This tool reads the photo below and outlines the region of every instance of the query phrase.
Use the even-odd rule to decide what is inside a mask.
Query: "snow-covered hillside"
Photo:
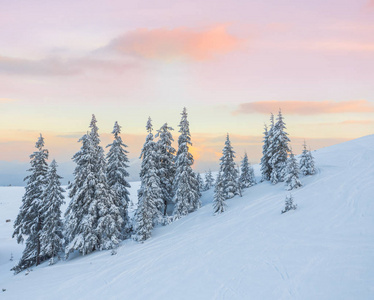
[[[220,216],[213,216],[211,203],[213,190],[205,192],[202,199],[204,207],[168,226],[155,228],[151,239],[141,244],[128,240],[122,243],[117,255],[111,256],[109,251],[98,252],[85,256],[72,257],[67,261],[61,261],[51,267],[44,263],[25,276],[25,271],[15,276],[9,270],[20,257],[23,247],[11,238],[13,222],[20,206],[23,188],[13,187],[0,187],[0,290],[1,299],[321,299],[374,299],[374,136],[369,136],[313,152],[318,170],[317,175],[301,178],[304,186],[292,193],[298,206],[297,210],[281,214],[287,193],[282,183],[274,186],[266,182],[245,190],[242,198],[236,197],[227,201],[228,210]],[[15,261],[8,261],[12,251]],[[135,184],[131,193],[135,195]]]

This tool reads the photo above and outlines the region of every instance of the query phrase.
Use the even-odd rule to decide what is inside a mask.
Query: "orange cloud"
[[[164,60],[171,60],[185,58],[200,61],[210,59],[215,56],[228,53],[238,48],[240,41],[238,38],[228,33],[226,25],[219,25],[209,29],[200,31],[196,31],[183,27],[171,29],[162,28],[158,29],[148,29],[144,28],[131,31],[112,41],[107,47],[123,54],[139,56],[147,59]]]
[[[368,100],[352,100],[350,101],[339,102],[331,101],[319,101],[321,102],[313,101],[261,101],[241,104],[234,114],[262,113],[267,114],[271,112],[276,112],[280,108],[288,114],[308,115],[332,113],[355,113],[374,112],[374,107]]]

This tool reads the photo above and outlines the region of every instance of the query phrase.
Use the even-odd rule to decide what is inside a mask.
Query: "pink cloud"
[[[339,51],[358,52],[374,52],[374,43],[367,42],[363,42],[341,41],[320,41],[318,42],[312,43],[311,47],[315,50]]]
[[[345,113],[349,112],[353,113],[374,112],[374,107],[368,100],[352,100],[350,101],[339,102],[331,101],[322,101],[318,102],[314,101],[261,101],[241,104],[234,114],[262,113],[267,114],[271,112],[276,112],[280,108],[288,114],[309,115],[331,113]]]
[[[241,41],[236,37],[228,33],[226,25],[219,25],[206,30],[197,31],[182,27],[171,29],[162,28],[156,29],[148,29],[144,28],[131,31],[112,41],[107,47],[123,54],[139,56],[147,59],[164,60],[170,60],[184,58],[200,61],[210,59],[215,56],[228,53],[237,49]]]
[[[135,63],[125,63],[118,61],[86,57],[74,58],[49,57],[43,59],[35,60],[2,56],[0,56],[0,73],[16,75],[48,76],[72,76],[81,74],[87,71],[106,71],[120,73],[131,68],[135,67]]]

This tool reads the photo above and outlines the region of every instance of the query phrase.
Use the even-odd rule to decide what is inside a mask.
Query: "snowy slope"
[[[5,223],[5,218],[15,219],[23,192],[22,188],[0,187],[0,288],[7,288],[0,295],[1,299],[315,299],[374,299],[374,136],[368,136],[314,152],[319,174],[302,179],[304,186],[293,193],[298,209],[281,215],[286,193],[283,183],[273,186],[265,182],[246,190],[242,198],[236,197],[228,201],[228,210],[220,216],[213,216],[211,204],[212,190],[203,194],[203,201],[206,205],[198,211],[168,226],[156,228],[151,239],[142,244],[125,240],[115,256],[110,256],[110,251],[98,252],[84,257],[78,256],[52,266],[44,264],[36,268],[26,276],[24,272],[15,276],[8,271],[19,258],[23,248],[10,238],[12,231],[12,223]],[[8,261],[12,250],[15,258],[14,262]]]

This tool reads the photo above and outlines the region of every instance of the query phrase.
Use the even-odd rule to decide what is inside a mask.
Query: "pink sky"
[[[0,6],[0,104],[2,115],[0,122],[0,159],[26,161],[39,132],[45,133],[52,155],[60,161],[67,161],[79,148],[77,137],[86,131],[92,112],[97,115],[101,132],[108,135],[116,119],[123,127],[125,139],[131,148],[130,157],[137,157],[145,135],[144,126],[148,116],[152,117],[156,128],[167,122],[176,129],[183,106],[188,108],[198,167],[204,168],[215,163],[212,159],[222,149],[226,132],[232,134],[239,157],[246,151],[253,162],[258,162],[261,150],[261,138],[264,122],[268,122],[269,114],[282,108],[295,150],[305,137],[314,149],[372,133],[374,116],[374,2],[365,0],[303,1],[280,0],[268,1],[128,1],[59,1],[3,1]]]

